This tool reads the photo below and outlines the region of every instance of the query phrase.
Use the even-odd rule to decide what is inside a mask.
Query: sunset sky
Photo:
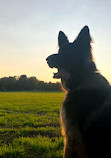
[[[36,76],[40,80],[56,82],[52,78],[53,74],[51,73],[54,71],[49,68],[45,60],[48,55],[58,52],[57,42],[58,32],[61,30],[65,32],[71,42],[72,42],[84,25],[89,25],[91,35],[94,41],[93,48],[93,52],[95,59],[96,64],[98,69],[108,80],[111,84],[111,0],[91,0],[93,1],[87,0],[43,0],[0,0],[0,77],[8,76],[12,76],[25,74],[30,77],[31,76]]]

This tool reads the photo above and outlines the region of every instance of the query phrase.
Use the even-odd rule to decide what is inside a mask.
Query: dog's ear
[[[58,43],[59,47],[63,47],[62,46],[69,43],[69,41],[65,34],[61,31],[60,30],[58,37]]]
[[[86,58],[87,57],[92,59],[92,54],[91,53],[92,49],[91,44],[92,40],[90,34],[88,26],[84,26],[82,29],[74,42],[75,43],[76,42],[78,46],[79,44],[79,53],[80,51],[82,57],[82,55]]]
[[[84,26],[80,32],[76,39],[77,41],[82,42],[85,44],[85,43],[88,44],[89,43],[90,45],[91,39],[88,26]]]

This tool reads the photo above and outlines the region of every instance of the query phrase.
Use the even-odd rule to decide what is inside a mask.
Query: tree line
[[[0,91],[61,91],[61,87],[59,82],[53,83],[49,82],[49,83],[42,81],[38,80],[37,78],[33,76],[31,77],[27,77],[27,75],[22,75],[20,76],[13,76],[12,78],[12,76],[0,78]]]

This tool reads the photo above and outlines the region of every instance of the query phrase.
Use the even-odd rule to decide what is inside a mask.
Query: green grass
[[[61,135],[59,115],[60,107],[62,103],[64,93],[48,93],[26,92],[13,92],[5,93],[7,92],[3,93],[0,93],[0,158],[62,158],[63,154],[63,138]]]

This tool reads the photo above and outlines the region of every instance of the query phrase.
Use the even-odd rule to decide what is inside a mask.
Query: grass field
[[[61,135],[60,125],[59,120],[59,112],[61,104],[63,99],[64,93],[48,93],[26,92],[6,92],[4,93],[0,93],[0,158],[62,158],[63,152],[63,138]]]

